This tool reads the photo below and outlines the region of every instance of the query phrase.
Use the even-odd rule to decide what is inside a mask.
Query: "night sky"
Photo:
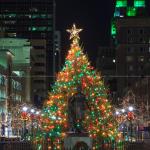
[[[62,37],[62,58],[63,60],[65,56],[70,45],[69,36],[68,32],[67,34],[66,32],[66,28],[71,28],[73,23],[76,23],[77,28],[81,28],[85,29],[80,33],[81,40],[81,44],[83,45],[85,53],[87,53],[89,58],[93,65],[94,65],[95,55],[96,57],[98,46],[102,46],[107,45],[109,44],[110,24],[111,18],[113,15],[114,4],[114,0],[74,0],[76,1],[70,0],[56,0],[56,29],[61,31]]]

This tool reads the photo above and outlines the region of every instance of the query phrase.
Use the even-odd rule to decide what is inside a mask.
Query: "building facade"
[[[102,73],[104,77],[105,81],[109,88],[111,93],[115,93],[115,97],[114,101],[115,104],[119,104],[121,99],[126,93],[126,89],[131,87],[137,82],[141,80],[141,77],[148,77],[150,74],[150,59],[149,61],[150,53],[150,18],[147,12],[147,4],[145,0],[116,0],[115,3],[114,13],[111,22],[111,39],[110,46],[104,47],[100,47],[98,50],[97,67]],[[112,99],[114,96],[111,95]]]
[[[112,47],[99,47],[98,52],[97,60],[96,64],[96,68],[98,68],[101,73],[102,76],[104,80],[105,84],[108,88],[110,92],[110,97],[109,97],[113,102],[114,104],[115,102],[117,89],[116,84],[116,64],[115,53],[115,49]]]
[[[150,32],[150,19],[147,14],[146,11],[146,4],[145,0],[134,0],[130,1],[126,0],[116,0],[115,10],[113,19],[112,20],[111,32],[112,38],[112,42],[115,47],[116,53],[115,51],[116,61],[116,70],[117,86],[117,90],[118,96],[122,96],[124,93],[124,89],[131,86],[133,84],[143,76],[145,76],[149,75],[149,71],[150,67],[149,62],[150,50],[149,46]]]
[[[39,87],[38,91],[40,91],[39,93],[45,92],[44,96],[39,94],[38,97],[35,94],[33,97],[35,102],[38,99],[45,99],[46,95],[47,95],[47,91],[54,78],[55,71],[54,60],[55,62],[54,51],[54,42],[55,20],[55,1],[53,0],[21,0],[3,0],[1,1],[0,10],[0,28],[4,37],[22,38],[26,38],[29,39],[33,47],[32,51],[33,57],[31,54],[31,58],[36,56],[35,52],[36,53],[42,57],[41,60],[44,65],[45,68],[43,72],[41,70],[40,74],[37,74],[37,70],[36,72],[37,76],[41,76],[42,79],[42,76],[44,81],[46,77],[46,82],[42,83],[47,85],[46,86],[46,91],[45,89],[45,85],[43,85],[43,89],[39,86],[37,87]],[[37,66],[38,64],[32,58],[31,60],[32,64],[36,63]],[[32,71],[32,76],[36,76],[34,71]],[[38,81],[40,82],[39,84],[41,85],[41,81],[38,80],[37,79],[36,84],[37,86]],[[45,54],[44,58],[43,55],[42,49],[43,50]],[[37,44],[40,40],[41,45]],[[32,92],[34,89],[35,85],[33,85]],[[41,67],[41,64],[39,63],[39,67]],[[43,40],[44,42],[44,47],[43,44]]]
[[[56,67],[56,72],[59,72],[61,68],[61,32],[60,31],[56,31],[55,34],[54,42],[55,46],[54,44],[55,48],[55,54],[54,52],[55,58],[55,62],[54,66],[56,66],[55,69]]]
[[[8,75],[4,73],[8,80],[9,88],[4,92],[8,92],[7,97],[11,97],[12,98],[17,99],[21,102],[25,102],[24,103],[33,101],[31,99],[31,73],[30,56],[30,52],[31,48],[30,43],[27,39],[23,39],[5,38],[1,38],[0,41],[0,48],[2,53],[5,50],[9,50],[9,52],[6,51],[6,55],[7,54],[5,57],[1,56],[1,63],[5,68],[3,72],[5,72],[5,69],[8,73]],[[22,92],[20,95],[22,95],[20,98],[18,91],[17,90],[23,91]],[[10,57],[10,54],[12,54],[12,57]]]

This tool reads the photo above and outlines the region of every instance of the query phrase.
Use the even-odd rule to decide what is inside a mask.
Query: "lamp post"
[[[31,121],[31,133],[33,137],[33,123],[34,119],[35,115],[34,117],[35,113],[35,109],[33,108],[32,107],[30,111],[31,115],[30,113]]]
[[[134,119],[134,113],[133,112],[134,108],[131,106],[128,107],[120,109],[116,109],[118,110],[115,112],[117,119],[120,124],[122,123],[122,129],[123,137],[125,137],[125,129],[124,120],[127,120],[125,119],[129,120],[130,124],[129,126],[130,128],[129,132],[131,137],[131,141],[132,143],[133,129],[133,124],[132,120]]]
[[[26,106],[25,105],[22,109],[21,117],[23,121],[23,138],[25,138],[26,134],[26,121],[28,120],[27,113],[28,107]]]
[[[134,119],[134,115],[133,112],[134,108],[131,106],[129,106],[128,109],[128,116],[127,114],[128,119],[130,122],[130,130],[131,142],[132,142],[133,131],[133,127],[132,120]]]
[[[36,111],[35,115],[36,113],[36,118],[37,128],[37,132],[39,129],[39,123],[40,115],[40,111]]]
[[[123,135],[123,139],[125,136],[125,128],[124,121],[122,125]],[[124,107],[122,110],[121,108],[121,112],[124,116],[125,111]]]

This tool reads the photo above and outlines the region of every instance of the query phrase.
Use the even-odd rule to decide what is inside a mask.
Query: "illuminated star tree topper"
[[[81,39],[79,37],[79,33],[84,29],[77,29],[75,24],[74,23],[72,29],[67,29],[66,31],[70,33],[70,39],[73,39],[73,43],[76,44],[78,43],[78,39]]]

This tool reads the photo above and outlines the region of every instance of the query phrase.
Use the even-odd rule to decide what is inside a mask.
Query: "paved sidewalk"
[[[150,139],[144,139],[144,150],[150,150]]]

